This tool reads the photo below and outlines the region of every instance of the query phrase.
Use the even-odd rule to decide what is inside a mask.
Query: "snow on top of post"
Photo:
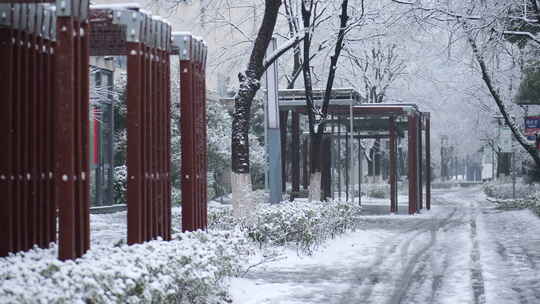
[[[116,3],[112,4],[105,4],[91,5],[90,8],[93,9],[122,9],[137,10],[141,10],[141,5],[137,3]]]

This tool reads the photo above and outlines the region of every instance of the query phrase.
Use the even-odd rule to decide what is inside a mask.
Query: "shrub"
[[[529,209],[536,214],[540,216],[540,194],[535,194],[537,195],[532,195],[526,198],[511,200],[496,200],[492,201],[497,204],[497,208],[503,210],[525,209]]]
[[[390,188],[389,184],[367,184],[362,186],[362,191],[366,193],[368,197],[377,198],[389,198]]]
[[[511,182],[497,181],[491,181],[493,182],[485,183],[483,186],[484,193],[489,197],[497,199],[511,199],[513,196],[513,186]],[[516,198],[525,198],[530,196],[534,194],[538,189],[539,191],[539,186],[534,184],[525,184],[520,181],[516,181],[515,190]]]
[[[90,250],[85,256],[74,261],[61,262],[56,259],[56,248],[46,249],[35,249],[0,259],[0,302],[9,303],[199,303],[230,303],[224,283],[224,277],[238,274],[250,249],[244,238],[232,232],[194,232],[175,235],[175,239],[169,242],[153,241],[142,244],[109,248],[102,247]]]
[[[127,168],[126,164],[121,166],[116,166],[114,169],[113,187],[114,193],[114,200],[115,204],[126,204],[127,178]]]
[[[261,247],[269,245],[283,246],[288,245],[293,245],[302,253],[311,254],[322,242],[337,235],[358,228],[359,218],[361,214],[361,207],[354,203],[332,201],[328,202],[284,202],[276,205],[260,204],[253,218],[236,220],[232,217],[231,210],[227,208],[214,208],[209,211],[209,229],[224,229],[231,230],[237,227],[250,239],[255,242]]]

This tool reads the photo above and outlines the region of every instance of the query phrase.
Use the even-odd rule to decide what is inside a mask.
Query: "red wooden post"
[[[426,207],[429,211],[431,208],[431,160],[430,137],[430,113],[424,113],[425,117],[425,141],[426,161],[425,159],[426,165],[426,169],[425,167],[426,173]]]
[[[194,146],[193,130],[194,98],[193,85],[194,77],[193,64],[191,60],[192,52],[192,37],[189,35],[175,35],[175,41],[180,47],[180,57],[181,109],[182,117],[181,121],[182,151],[182,158],[181,165],[182,171],[181,175],[182,191],[182,231],[190,231],[194,230],[195,204],[195,187],[194,164],[193,160],[195,155]]]
[[[127,73],[128,77],[127,88],[127,131],[128,151],[127,156],[128,178],[127,200],[128,202],[128,244],[133,244],[142,242],[143,238],[143,230],[142,223],[144,198],[143,197],[143,178],[142,151],[143,149],[141,136],[142,132],[141,124],[142,116],[141,106],[143,99],[141,94],[142,82],[143,49],[141,44],[137,42],[128,42]]]
[[[57,38],[56,59],[57,71],[55,80],[56,100],[56,104],[55,157],[55,195],[59,208],[59,256],[61,260],[71,259],[76,256],[75,249],[75,185],[73,177],[75,172],[74,156],[75,152],[74,129],[74,123],[75,111],[73,102],[75,98],[74,93],[74,41],[73,37],[74,29],[72,17],[64,14],[58,15],[57,11]]]
[[[45,231],[46,219],[46,203],[44,166],[45,156],[44,144],[48,137],[45,131],[45,115],[46,111],[45,106],[45,74],[44,65],[46,56],[43,51],[44,43],[43,30],[44,6],[38,6],[35,29],[37,37],[36,49],[37,55],[37,76],[36,74],[38,88],[37,101],[37,111],[36,132],[37,142],[36,177],[37,183],[38,211],[38,234],[37,245],[43,248],[47,246]]]
[[[417,209],[417,156],[417,124],[417,119],[415,113],[410,113],[408,116],[408,165],[409,197],[409,214],[414,214]]]
[[[25,169],[25,176],[28,187],[28,203],[27,224],[28,238],[27,249],[30,249],[36,242],[38,228],[37,225],[38,218],[37,209],[38,204],[37,199],[37,191],[35,175],[37,152],[36,150],[37,146],[36,129],[35,123],[37,119],[37,95],[38,85],[36,77],[37,59],[35,47],[36,41],[36,37],[34,33],[35,19],[35,4],[28,4],[27,18],[28,18],[26,30],[28,40],[27,44],[28,54],[28,81],[25,86],[29,89],[27,103],[27,118],[28,126],[26,136],[28,136],[26,150],[28,150],[27,166]]]
[[[154,72],[153,51],[152,46],[147,46],[147,64],[148,68],[147,75],[147,98],[145,104],[146,108],[147,126],[146,130],[147,142],[148,143],[145,147],[147,148],[147,157],[146,162],[147,168],[146,172],[147,176],[148,204],[148,232],[146,242],[154,237],[154,231],[155,201],[152,176],[153,172],[153,150],[154,146],[153,139],[153,104],[154,92],[153,88],[154,82],[153,76]],[[151,30],[152,26],[151,19],[149,19],[150,23],[148,32],[150,37],[146,38],[151,39]]]
[[[22,250],[23,246],[22,208],[22,192],[24,191],[22,181],[20,177],[22,164],[22,123],[21,119],[22,113],[22,73],[22,56],[24,44],[22,40],[23,37],[20,24],[14,24],[15,29],[14,33],[15,43],[13,53],[13,112],[13,125],[13,137],[14,141],[12,153],[13,159],[12,176],[9,177],[13,184],[13,214],[14,251]],[[14,10],[14,15],[21,15],[21,5]]]
[[[156,44],[156,53],[155,57],[156,65],[156,74],[155,72],[156,83],[155,112],[155,139],[156,143],[155,154],[155,168],[154,173],[155,177],[154,182],[155,182],[157,207],[156,216],[156,236],[163,236],[162,221],[163,208],[162,201],[162,185],[160,177],[162,160],[162,151],[163,145],[162,138],[163,120],[161,116],[162,112],[161,109],[163,89],[162,68],[162,64],[161,60],[162,56],[158,41]]]
[[[82,13],[81,18],[81,61],[81,74],[80,78],[81,86],[81,110],[82,142],[82,152],[81,159],[82,163],[80,176],[81,180],[82,194],[80,226],[82,231],[82,254],[90,249],[90,218],[89,214],[90,204],[90,190],[89,179],[90,175],[89,158],[89,126],[90,128],[89,114],[90,110],[89,105],[90,96],[89,95],[90,74],[89,67],[89,40],[90,26],[88,22],[87,6],[81,8]],[[88,5],[84,0],[81,5]]]
[[[390,123],[389,134],[389,150],[390,166],[389,170],[390,194],[391,205],[390,212],[394,213],[398,211],[397,190],[397,139],[396,124],[395,117],[391,117],[389,123]]]
[[[31,82],[30,73],[30,50],[28,46],[29,42],[29,35],[27,31],[28,21],[28,5],[23,4],[21,14],[21,28],[22,32],[21,39],[21,54],[22,58],[21,65],[21,79],[22,83],[21,87],[21,113],[20,111],[21,131],[20,135],[21,145],[20,150],[22,159],[18,174],[18,178],[22,187],[21,200],[21,215],[22,247],[20,250],[26,250],[30,248],[30,238],[31,228],[29,222],[29,218],[31,214],[29,201],[31,197],[29,192],[31,191],[28,176],[30,152],[28,148],[29,147],[31,135],[29,131],[29,120],[30,102],[29,91],[26,86]]]
[[[422,144],[422,138],[423,120],[423,116],[420,112],[417,119],[418,120],[417,124],[418,142],[418,194],[419,210],[423,209],[423,159],[422,155],[423,151]]]
[[[49,25],[49,37],[50,41],[48,44],[47,77],[48,96],[47,127],[47,134],[53,135],[56,129],[56,115],[55,117],[57,103],[56,98],[56,93],[54,77],[56,77],[56,55],[55,51],[56,45],[56,17],[52,9],[49,13],[50,22]],[[54,181],[55,161],[56,155],[54,145],[54,139],[49,139],[47,142],[47,151],[48,197],[48,243],[57,241],[57,204]]]
[[[207,149],[208,135],[207,133],[208,129],[208,118],[206,112],[206,60],[208,53],[208,49],[206,43],[203,41],[201,41],[202,45],[201,56],[201,68],[202,90],[202,109],[203,123],[201,127],[203,134],[203,138],[201,139],[203,151],[203,169],[202,167],[203,175],[203,210],[202,214],[203,218],[202,228],[205,229],[208,227],[208,175],[208,147]]]
[[[14,182],[11,178],[13,175],[13,169],[12,148],[14,141],[12,129],[13,119],[13,96],[12,92],[13,68],[13,50],[14,46],[12,42],[13,30],[8,28],[0,28],[0,64],[3,68],[3,72],[0,75],[0,90],[3,94],[6,101],[2,102],[0,106],[0,130],[1,134],[0,139],[3,148],[0,153],[0,195],[2,195],[4,201],[0,207],[0,256],[5,256],[10,252],[14,252],[13,227],[13,198]],[[10,15],[6,16],[11,19]]]
[[[80,222],[83,212],[81,205],[83,198],[83,194],[81,185],[82,157],[83,149],[82,132],[82,124],[84,123],[82,119],[81,80],[81,50],[80,27],[80,22],[77,17],[73,22],[74,48],[74,102],[74,112],[75,118],[73,127],[75,132],[75,164],[73,177],[75,186],[75,227],[76,231],[75,236],[75,248],[76,256],[82,255],[82,245],[81,241],[84,237],[83,232],[80,228]],[[77,5],[73,8],[77,11]]]
[[[166,40],[166,48],[167,52],[166,61],[166,79],[165,83],[166,87],[166,107],[165,111],[166,115],[166,153],[165,164],[166,170],[165,174],[166,180],[166,227],[166,239],[169,240],[171,239],[171,209],[172,205],[171,198],[171,192],[172,188],[171,183],[171,113],[171,83],[170,55],[172,47],[171,42],[172,28],[169,26],[167,26],[167,32],[165,36]]]

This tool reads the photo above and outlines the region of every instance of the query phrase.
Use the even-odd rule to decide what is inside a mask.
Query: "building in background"
[[[113,88],[114,84],[114,62],[105,57],[92,57],[90,69],[91,93],[90,134],[90,157],[91,179],[91,202],[92,206],[104,206],[114,204],[113,180],[114,176],[114,130],[115,126],[114,119],[114,103],[115,101]]]

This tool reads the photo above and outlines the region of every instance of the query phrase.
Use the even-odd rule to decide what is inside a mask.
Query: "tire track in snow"
[[[441,221],[437,221],[434,218],[432,226],[427,230],[430,234],[430,238],[429,242],[418,250],[413,255],[408,261],[405,268],[399,278],[395,289],[387,304],[397,304],[402,303],[412,282],[413,271],[420,261],[420,257],[427,253],[430,248],[436,243],[437,237],[437,231],[448,224],[457,211],[457,208],[454,207],[451,213]],[[416,234],[414,238],[410,239],[406,246],[408,247],[411,241],[426,231],[421,231]]]
[[[486,303],[485,298],[485,286],[480,259],[480,254],[479,245],[477,237],[477,232],[476,219],[477,215],[475,211],[473,211],[470,221],[470,236],[472,245],[471,258],[472,265],[471,266],[471,276],[473,292],[474,300],[474,304],[482,304]],[[475,210],[473,206],[469,206],[471,210]]]

